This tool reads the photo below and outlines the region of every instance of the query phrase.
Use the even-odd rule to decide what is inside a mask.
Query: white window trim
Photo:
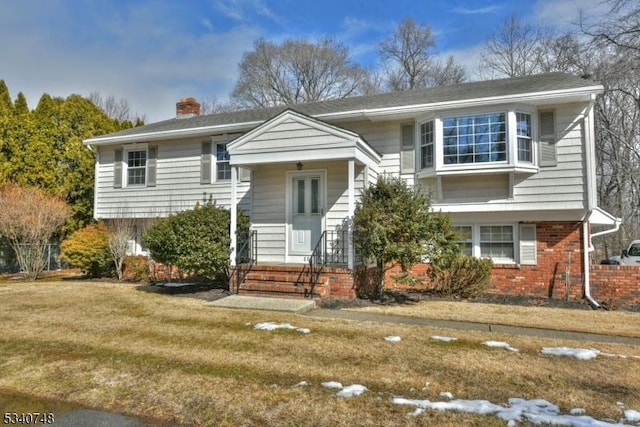
[[[218,179],[218,168],[217,149],[218,145],[224,144],[228,147],[230,141],[224,140],[212,140],[212,183],[230,183],[232,179]],[[230,165],[230,159],[225,162]]]
[[[538,119],[537,110],[529,106],[519,105],[499,106],[468,110],[451,110],[437,114],[420,117],[416,125],[417,135],[416,140],[417,174],[419,178],[440,175],[454,175],[480,173],[490,170],[496,172],[512,172],[535,173],[539,172],[538,137]],[[475,163],[451,164],[444,165],[444,148],[443,119],[453,117],[472,116],[493,113],[505,113],[506,129],[506,161]],[[531,120],[532,156],[532,162],[518,162],[517,141],[516,113],[522,113],[530,115]],[[421,125],[433,120],[434,144],[434,167],[421,168],[421,138],[420,133]]]
[[[455,223],[454,226],[459,227],[472,227],[472,234],[471,238],[472,244],[472,256],[479,258],[481,258],[481,251],[480,226],[511,226],[513,234],[513,248],[514,258],[491,258],[494,264],[506,265],[513,264],[519,264],[520,251],[519,248],[520,241],[519,228],[519,223],[508,222],[492,223]]]
[[[122,187],[125,188],[144,188],[147,186],[148,178],[148,160],[149,162],[148,143],[138,143],[129,145],[123,147],[122,172],[122,180],[123,178]],[[129,171],[128,160],[129,152],[135,152],[138,151],[144,151],[146,156],[145,167],[145,180],[144,184],[129,184]]]

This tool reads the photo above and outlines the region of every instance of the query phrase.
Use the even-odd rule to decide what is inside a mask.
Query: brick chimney
[[[181,99],[176,104],[176,118],[188,118],[200,115],[200,111],[201,105],[196,99],[192,97],[185,98]]]

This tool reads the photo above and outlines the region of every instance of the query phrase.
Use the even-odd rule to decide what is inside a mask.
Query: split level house
[[[361,261],[354,249],[351,222],[361,191],[384,174],[396,175],[430,193],[433,209],[448,213],[463,237],[461,244],[468,255],[493,259],[492,289],[499,293],[545,295],[570,285],[588,294],[592,225],[614,226],[617,220],[596,206],[594,131],[594,99],[604,88],[588,80],[560,72],[524,77],[465,83],[455,85],[293,105],[202,115],[196,99],[186,98],[177,103],[175,118],[85,140],[98,153],[95,169],[95,218],[107,220],[124,216],[140,220],[132,252],[145,253],[140,237],[147,219],[170,215],[210,199],[231,211],[231,264],[246,262],[237,256],[242,252],[254,261],[247,279],[253,277],[258,290],[268,290],[264,282],[273,280],[273,289],[282,289],[287,278],[304,286],[304,270],[310,262],[326,266],[322,273],[323,296],[354,296],[354,272]],[[236,236],[235,210],[241,209],[251,217],[251,240]]]

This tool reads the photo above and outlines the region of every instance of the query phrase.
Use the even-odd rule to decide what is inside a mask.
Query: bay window
[[[468,114],[441,115],[420,123],[419,141],[420,155],[419,167],[428,175],[453,174],[483,171],[489,169],[505,172],[515,171],[527,173],[537,173],[538,161],[537,148],[534,115],[525,108],[524,111],[509,109]]]
[[[505,161],[507,157],[507,147],[505,113],[496,113],[445,118],[442,120],[443,134],[443,161],[444,165],[453,164],[496,162]]]
[[[516,116],[518,161],[532,163],[533,161],[533,153],[531,127],[531,115],[529,114],[517,112]]]
[[[433,167],[434,163],[434,136],[433,121],[429,121],[421,125],[420,130],[421,168],[428,168]]]

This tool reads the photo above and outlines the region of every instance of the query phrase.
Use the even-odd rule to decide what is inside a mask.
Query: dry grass
[[[509,305],[443,301],[421,301],[412,304],[354,308],[350,310],[386,314],[401,315],[428,319],[459,320],[495,324],[532,327],[583,332],[607,334],[634,337],[640,337],[640,313],[620,311],[604,311],[580,310],[544,307],[528,307]]]
[[[315,318],[292,314],[215,309],[198,300],[142,292],[133,285],[101,283],[61,282],[53,283],[0,283],[0,391],[20,393],[175,422],[197,425],[312,425],[316,426],[415,425],[505,425],[497,419],[468,414],[432,412],[416,417],[409,416],[410,408],[391,404],[391,396],[438,400],[440,391],[449,391],[461,399],[484,399],[504,404],[509,397],[546,398],[566,411],[574,407],[586,407],[590,415],[600,418],[621,418],[615,402],[622,401],[629,408],[640,409],[640,358],[605,358],[586,361],[540,355],[542,346],[592,346],[611,353],[640,357],[640,348],[625,345],[579,343],[401,325],[365,323]],[[337,398],[334,391],[321,388],[321,381],[365,384],[371,391],[351,399]],[[253,324],[264,321],[287,322],[312,329],[309,335],[283,330],[270,332],[253,330]],[[489,339],[505,340],[521,350],[518,354],[486,347],[480,343]],[[458,342],[448,344],[429,340],[432,334],[457,336]],[[403,336],[401,343],[389,344],[382,339],[390,334]],[[309,381],[309,387],[292,387],[301,381]],[[583,311],[573,315],[584,320]]]

